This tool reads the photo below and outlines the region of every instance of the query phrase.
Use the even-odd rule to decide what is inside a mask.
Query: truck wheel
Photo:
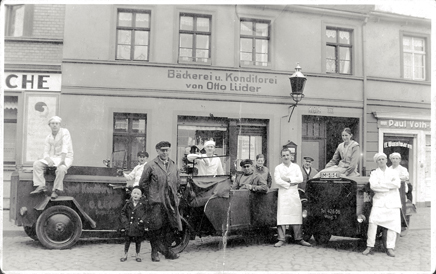
[[[24,230],[27,236],[28,236],[34,240],[38,240],[36,233],[35,224],[32,226],[24,226]]]
[[[320,232],[313,234],[315,241],[319,244],[327,244],[329,241],[331,237],[331,234],[327,233],[318,233]]]
[[[304,241],[309,242],[310,238],[311,240],[312,235],[311,233],[307,233],[303,232],[302,234],[303,234],[302,236]]]
[[[171,250],[175,253],[179,253],[183,251],[187,246],[189,244],[191,231],[189,226],[186,221],[182,217],[182,231],[175,230],[171,230],[173,231],[167,233],[167,243]]]
[[[49,207],[40,215],[36,223],[36,234],[41,244],[50,249],[66,249],[72,247],[77,242],[81,235],[82,231],[82,222],[78,214],[72,209],[66,206],[59,205],[57,206]]]

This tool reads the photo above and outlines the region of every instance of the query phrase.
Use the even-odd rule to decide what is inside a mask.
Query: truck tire
[[[168,232],[166,237],[167,241],[167,244],[174,253],[179,253],[183,251],[187,246],[189,244],[191,231],[189,226],[187,222],[184,218],[181,219],[182,223],[182,231],[174,230],[172,230]]]
[[[36,235],[41,244],[50,249],[66,249],[72,247],[77,242],[81,235],[82,231],[82,222],[78,214],[72,209],[66,206],[58,205],[47,208],[39,217],[36,223]]]
[[[32,239],[34,240],[38,240],[36,233],[36,231],[35,224],[32,225],[34,226],[24,226],[24,230],[27,236],[28,236]]]

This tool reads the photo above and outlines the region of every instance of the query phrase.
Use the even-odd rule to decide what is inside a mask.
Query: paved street
[[[123,243],[115,240],[81,240],[70,250],[47,250],[37,242],[27,237],[22,230],[9,223],[8,216],[4,216],[4,231],[2,255],[3,259],[2,270],[6,273],[25,270],[42,271],[46,270],[57,271],[65,270],[74,271],[210,271],[218,272],[227,271],[380,271],[421,271],[430,272],[431,265],[430,218],[431,208],[418,208],[418,214],[413,216],[411,228],[406,236],[399,238],[396,250],[396,257],[392,258],[378,250],[374,255],[364,256],[359,253],[365,249],[365,243],[357,239],[335,237],[326,245],[317,247],[311,238],[312,247],[304,247],[292,244],[288,244],[280,248],[274,248],[272,244],[266,243],[247,243],[240,237],[230,236],[227,247],[223,249],[218,249],[220,237],[207,237],[202,240],[198,238],[190,243],[178,260],[167,260],[161,255],[161,263],[152,263],[150,259],[150,246],[148,242],[143,242],[141,253],[143,261],[139,263],[135,261],[133,256],[123,263],[118,260],[123,255]],[[130,255],[134,255],[134,245],[130,246]],[[7,215],[9,211],[3,211]]]

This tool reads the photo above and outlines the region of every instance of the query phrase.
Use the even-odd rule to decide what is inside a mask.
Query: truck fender
[[[96,228],[96,222],[84,211],[80,205],[75,199],[74,197],[68,196],[60,196],[54,200],[47,196],[40,204],[34,207],[34,209],[42,212],[46,209],[48,204],[50,203],[54,203],[62,205],[63,204],[67,202],[72,202],[79,212],[77,213],[80,215],[90,224],[92,228]]]

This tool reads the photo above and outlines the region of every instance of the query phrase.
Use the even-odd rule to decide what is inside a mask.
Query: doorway
[[[352,139],[359,143],[359,118],[336,117],[326,116],[303,115],[302,128],[302,139],[301,162],[303,162],[303,157],[308,156],[314,159],[312,166],[318,170],[323,169],[333,156],[337,147],[342,141],[341,133],[343,129],[347,127],[351,129],[353,135]]]

